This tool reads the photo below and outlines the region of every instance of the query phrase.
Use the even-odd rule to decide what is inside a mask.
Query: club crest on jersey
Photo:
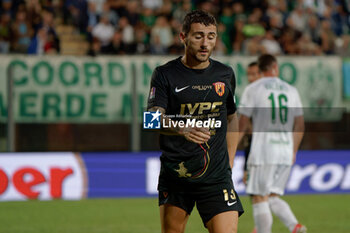
[[[221,82],[217,82],[212,84],[215,86],[215,90],[216,92],[219,96],[223,96],[225,91],[225,83]]]

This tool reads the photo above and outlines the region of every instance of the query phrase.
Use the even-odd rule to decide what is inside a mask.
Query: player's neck
[[[278,76],[276,76],[276,73],[271,71],[267,71],[262,73],[262,77],[271,77],[278,78]]]
[[[207,61],[202,62],[197,60],[192,57],[185,54],[181,59],[181,62],[187,67],[193,69],[203,69],[207,68],[210,64],[209,58]]]

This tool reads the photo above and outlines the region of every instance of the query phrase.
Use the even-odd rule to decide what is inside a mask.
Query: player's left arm
[[[250,117],[247,116],[243,114],[240,114],[239,121],[239,134],[238,143],[240,143],[245,134],[248,132],[250,124],[251,124],[250,121]]]
[[[233,165],[236,152],[238,144],[239,136],[238,120],[237,113],[235,113],[227,116],[227,120],[228,122],[227,127],[227,131],[226,136],[227,146],[229,157],[229,161],[231,169],[233,168]]]
[[[301,142],[304,134],[305,128],[304,123],[304,119],[303,115],[299,115],[301,116],[296,116],[294,120],[293,135],[293,142],[294,146],[293,151],[293,164],[296,160],[296,155]]]
[[[295,108],[293,109],[295,113],[293,129],[293,164],[296,160],[296,155],[303,137],[305,129],[305,126],[303,114],[302,105],[300,97],[298,92],[295,88],[295,97],[293,98],[295,102]]]

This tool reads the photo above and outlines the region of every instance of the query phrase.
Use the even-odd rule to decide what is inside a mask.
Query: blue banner
[[[137,153],[121,152],[101,153],[80,153],[87,171],[88,189],[87,197],[95,198],[102,197],[140,197],[153,196],[157,195],[157,181],[160,168],[159,157],[161,152],[143,152]],[[299,151],[296,163],[293,167],[286,189],[286,193],[295,194],[330,193],[350,193],[350,151]],[[242,181],[244,159],[242,152],[238,152],[235,161],[235,165],[233,171],[233,179],[237,193],[245,194],[245,187]]]

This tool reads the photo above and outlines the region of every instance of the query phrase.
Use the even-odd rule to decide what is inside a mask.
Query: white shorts
[[[289,177],[291,169],[291,165],[280,165],[278,164],[274,165],[268,164],[270,165],[248,165],[247,170],[248,172],[246,192],[247,194],[256,195],[266,196],[272,193],[283,195],[284,193],[285,187]]]

